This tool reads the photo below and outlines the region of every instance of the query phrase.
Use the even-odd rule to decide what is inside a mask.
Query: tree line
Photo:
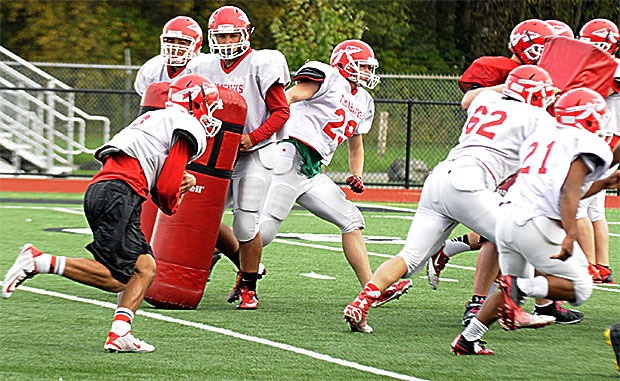
[[[246,12],[256,29],[251,38],[252,46],[257,49],[279,49],[286,56],[291,70],[295,70],[307,60],[328,61],[333,46],[344,39],[359,38],[373,46],[380,63],[379,73],[459,74],[476,58],[483,55],[510,55],[507,46],[510,32],[517,23],[528,18],[555,19],[567,23],[577,34],[584,23],[594,18],[607,18],[620,25],[620,1],[614,0],[382,0],[248,0],[213,1],[195,0],[113,0],[91,1],[26,0],[2,3],[0,21],[0,44],[23,58],[33,62],[87,63],[94,64],[125,64],[128,49],[132,65],[140,65],[159,52],[159,38],[163,25],[173,17],[184,14],[195,19],[202,27],[206,38],[209,15],[222,5],[236,5]],[[209,52],[206,40],[203,45],[203,52]]]

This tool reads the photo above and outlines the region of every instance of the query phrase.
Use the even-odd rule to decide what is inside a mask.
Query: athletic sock
[[[35,266],[37,273],[48,273],[52,274],[63,275],[66,264],[67,257],[63,256],[55,256],[48,254],[43,253],[35,257],[34,256]]]
[[[446,241],[443,250],[444,254],[449,257],[452,257],[463,252],[470,251],[471,249],[468,238],[467,234],[461,236],[452,238]]]
[[[371,298],[375,299],[379,297],[382,293],[380,289],[374,284],[369,282],[364,288],[362,292],[362,293],[367,295]]]
[[[111,331],[119,336],[123,336],[131,331],[131,324],[134,317],[134,313],[130,309],[123,307],[118,307],[115,311],[114,319],[112,324]]]
[[[255,291],[256,289],[257,276],[258,274],[256,272],[252,273],[242,272],[242,280],[241,287],[247,287],[247,289],[251,291]]]
[[[486,299],[486,296],[478,295],[473,295],[471,299],[472,302],[474,303],[483,304]]]
[[[471,341],[479,340],[486,332],[489,328],[486,326],[477,319],[477,317],[474,317],[462,333],[463,336],[466,340]]]

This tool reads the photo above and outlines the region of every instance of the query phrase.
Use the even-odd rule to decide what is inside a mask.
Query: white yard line
[[[308,357],[342,366],[381,376],[385,376],[400,380],[415,381],[424,381],[423,379],[361,364],[305,349],[282,343],[213,326],[201,323],[175,318],[158,313],[148,312],[139,309],[136,314],[158,320],[190,327],[235,338],[303,355]],[[20,290],[31,292],[37,294],[59,298],[67,300],[89,304],[111,309],[115,309],[117,305],[110,303],[97,300],[84,298],[42,289],[24,286],[20,286]]]

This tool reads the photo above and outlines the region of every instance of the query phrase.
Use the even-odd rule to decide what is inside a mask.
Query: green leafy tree
[[[352,2],[345,0],[293,0],[287,2],[281,15],[275,18],[271,24],[270,29],[273,34],[277,49],[281,51],[287,58],[289,66],[295,70],[308,60],[314,60],[328,62],[334,46],[345,39],[360,39],[365,29],[364,11],[356,11],[348,5]]]

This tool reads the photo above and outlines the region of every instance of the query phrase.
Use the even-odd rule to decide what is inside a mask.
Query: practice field
[[[217,263],[198,310],[189,311],[159,310],[145,303],[137,314],[134,325],[134,335],[156,346],[157,350],[150,354],[107,354],[102,350],[115,305],[115,295],[51,275],[38,275],[25,283],[7,300],[0,300],[0,380],[376,380],[385,379],[414,380],[608,380],[617,376],[612,360],[614,354],[603,338],[604,329],[620,319],[620,289],[619,285],[596,286],[590,301],[578,308],[585,313],[585,321],[573,326],[555,325],[537,330],[506,332],[494,324],[485,337],[496,356],[455,356],[450,353],[450,342],[462,329],[460,323],[465,303],[471,296],[475,253],[465,253],[453,258],[445,271],[439,289],[433,292],[422,272],[413,277],[413,288],[401,299],[371,310],[369,322],[376,332],[369,334],[351,333],[342,316],[342,310],[358,293],[360,286],[341,252],[338,229],[301,210],[294,210],[282,226],[279,238],[265,249],[263,259],[269,272],[258,284],[260,305],[257,311],[238,311],[225,299],[235,280],[234,268],[226,258]],[[91,238],[78,194],[0,193],[0,273],[5,274],[24,242],[31,242],[46,253],[71,256],[91,256],[84,248]],[[372,266],[376,268],[402,248],[415,208],[413,204],[360,204],[367,222],[365,233]],[[620,280],[620,209],[609,209],[611,262],[616,278]],[[534,308],[531,299],[524,308]],[[227,213],[224,219],[230,223],[231,215]],[[460,226],[455,235],[466,231]]]

